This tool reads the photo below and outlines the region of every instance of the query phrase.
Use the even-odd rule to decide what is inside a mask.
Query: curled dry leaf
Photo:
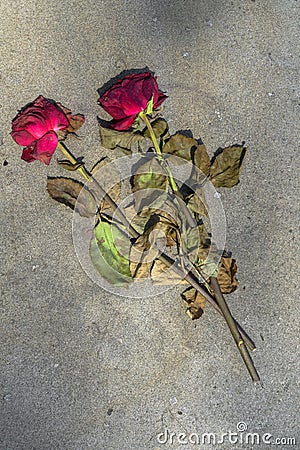
[[[153,231],[161,231],[165,239],[166,246],[175,246],[178,242],[178,236],[179,228],[177,224],[175,219],[169,214],[165,211],[161,210],[154,210],[153,214],[151,214],[150,218],[146,225],[145,234],[147,234],[150,241],[153,240],[154,235],[152,236]]]
[[[154,260],[159,256],[159,250],[164,251],[165,246],[169,247],[178,244],[179,234],[177,224],[170,215],[163,211],[158,210],[150,216],[145,226],[144,232],[136,240],[132,246],[130,256],[131,264],[130,266],[133,277],[137,279],[146,278],[149,276],[151,267]]]
[[[198,224],[193,228],[189,227],[186,234],[187,246],[189,252],[197,250],[197,257],[202,259],[205,254],[207,256],[211,243],[210,236],[204,224]]]
[[[156,259],[153,264],[153,265],[151,269],[151,279],[153,283],[153,284],[162,285],[169,285],[169,286],[177,284],[187,284],[187,281],[184,279],[165,264],[161,261],[157,259]]]
[[[222,256],[220,269],[217,278],[222,293],[227,294],[234,292],[238,286],[238,282],[236,278],[237,269],[237,265],[235,260],[231,258],[223,257]]]
[[[61,103],[57,102],[57,105],[62,109],[64,113],[67,117],[69,121],[69,125],[67,129],[63,131],[61,129],[59,132],[59,136],[60,140],[64,140],[68,135],[69,134],[75,136],[80,127],[84,124],[85,120],[84,115],[80,114],[71,115],[71,110],[63,106]]]
[[[47,190],[50,196],[55,200],[68,206],[72,209],[76,209],[79,214],[84,217],[90,217],[94,216],[97,210],[96,204],[94,198],[91,193],[87,190],[81,191],[84,189],[84,185],[80,182],[69,178],[61,177],[48,177],[47,184]]]
[[[196,190],[196,192],[187,199],[187,206],[194,212],[201,215],[202,216],[208,216],[207,206],[204,197],[204,193],[203,189],[200,188]]]
[[[187,309],[187,313],[192,320],[199,319],[202,315],[204,311],[203,311],[206,305],[206,301],[205,297],[194,288],[193,287],[189,287],[184,291],[182,292],[181,296],[188,306]]]
[[[128,221],[136,230],[139,234],[143,234],[146,224],[148,221],[151,214],[152,213],[148,213],[145,215],[141,214],[146,210],[144,210],[139,213],[136,210],[132,202],[131,204],[127,206],[124,208],[124,212]]]
[[[210,249],[204,245],[199,248],[198,255],[198,259],[194,265],[198,272],[202,274],[208,281],[210,277],[217,277],[220,268],[221,262],[221,255],[222,251],[218,250],[212,242]]]
[[[217,276],[220,267],[220,263],[222,251],[218,249],[212,241],[211,236],[208,232],[204,224],[198,226],[199,230],[200,242],[198,249],[197,257],[194,266],[199,273],[208,281],[210,276]]]
[[[153,262],[157,257],[159,252],[156,246],[156,242],[155,238],[151,243],[149,240],[149,235],[143,234],[135,241],[131,248],[130,255],[130,267],[131,273],[133,278],[137,280],[141,280],[149,277],[151,267]]]

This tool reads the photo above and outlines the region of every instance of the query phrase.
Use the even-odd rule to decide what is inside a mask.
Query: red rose
[[[125,130],[131,127],[139,113],[146,109],[148,103],[153,96],[153,106],[155,110],[168,97],[160,91],[157,84],[156,79],[149,71],[144,73],[129,75],[118,81],[98,99],[100,106],[114,118],[110,123],[111,128],[118,130]]]
[[[58,142],[58,137],[57,132],[60,130],[74,132],[75,128],[73,125],[75,121],[81,123],[76,129],[85,121],[83,115],[72,116],[70,111],[52,100],[46,99],[41,95],[31,103],[22,108],[18,115],[13,119],[11,136],[20,146],[26,146],[23,151],[22,159],[28,162],[39,160],[48,165],[57,146]]]

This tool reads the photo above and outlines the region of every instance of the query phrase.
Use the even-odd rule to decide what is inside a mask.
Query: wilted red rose
[[[39,160],[48,165],[57,146],[58,142],[58,137],[57,133],[60,130],[67,132],[74,132],[76,127],[72,126],[72,120],[80,124],[76,129],[85,121],[82,115],[71,116],[71,111],[58,104],[54,100],[47,99],[40,95],[31,103],[22,108],[12,122],[12,129],[11,136],[18,144],[25,147],[22,155],[22,159],[28,162]]]
[[[100,97],[98,101],[103,109],[111,115],[113,119],[110,123],[111,128],[118,130],[125,130],[131,127],[139,113],[146,109],[148,102],[153,98],[153,105],[154,109],[160,106],[167,96],[159,90],[155,77],[149,72],[134,74],[129,75],[118,81]]]

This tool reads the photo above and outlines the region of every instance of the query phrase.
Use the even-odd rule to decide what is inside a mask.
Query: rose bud
[[[40,95],[32,102],[23,107],[12,122],[12,130],[11,135],[18,145],[25,146],[23,150],[22,159],[28,162],[38,160],[48,165],[56,149],[59,139],[57,134],[61,131],[65,131],[64,137],[67,132],[74,131],[72,126],[72,120],[75,116],[76,122],[80,122],[79,126],[85,121],[82,115],[71,116],[70,110],[66,109],[62,105],[58,105],[54,100],[47,99]]]
[[[134,74],[129,75],[118,81],[99,98],[98,101],[101,107],[113,117],[113,119],[110,123],[110,127],[116,130],[126,130],[130,128],[134,122],[138,114],[142,111],[146,110],[148,102],[153,98],[153,110],[159,107],[167,97],[166,95],[159,90],[155,77],[149,72]]]

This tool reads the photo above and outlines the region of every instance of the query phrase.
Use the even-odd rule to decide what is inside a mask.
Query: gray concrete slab
[[[297,300],[297,203],[296,152],[299,148],[299,2],[291,0],[242,1],[206,0],[164,1],[110,0],[54,1],[1,1],[0,6],[1,18],[0,177],[1,202],[0,223],[2,250],[1,279],[0,448],[8,450],[94,450],[235,449],[270,448],[262,439],[268,433],[275,438],[297,438],[299,315]],[[28,164],[20,160],[21,150],[10,138],[10,122],[17,109],[40,94],[59,100],[67,106],[86,115],[82,141],[74,147],[80,153],[83,146],[88,163],[101,154],[96,117],[99,112],[96,89],[121,70],[147,66],[158,74],[160,85],[170,97],[165,104],[165,114],[173,131],[190,128],[196,137],[201,137],[210,151],[233,142],[245,140],[249,148],[241,183],[235,188],[222,193],[228,224],[227,245],[238,260],[240,289],[228,299],[232,310],[256,341],[258,349],[254,359],[263,381],[262,388],[251,383],[225,325],[210,307],[196,324],[186,316],[176,288],[157,298],[141,300],[121,299],[102,290],[88,278],[76,259],[71,236],[72,211],[53,202],[46,193],[46,176],[60,173],[54,162],[48,167],[38,163]],[[261,444],[246,444],[245,432],[237,443],[195,445],[178,443],[179,433],[214,433],[218,442],[222,433],[235,432],[240,422],[246,424],[248,433],[258,433]],[[173,444],[158,442],[157,436],[166,429],[177,434]],[[282,441],[278,448],[297,448]]]

